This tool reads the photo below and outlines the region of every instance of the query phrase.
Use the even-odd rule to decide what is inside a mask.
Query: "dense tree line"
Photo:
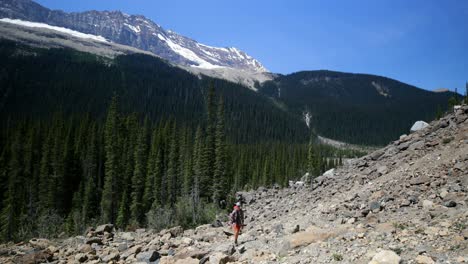
[[[212,87],[206,98],[206,120],[196,127],[177,122],[172,118],[155,123],[136,114],[123,114],[119,109],[118,97],[113,98],[103,123],[87,115],[66,117],[62,113],[55,114],[50,121],[23,120],[2,131],[0,164],[1,196],[1,240],[18,240],[34,236],[53,236],[65,231],[71,234],[83,232],[87,226],[99,223],[114,223],[121,229],[147,226],[158,229],[177,224],[191,226],[212,220],[222,200],[232,201],[235,191],[273,185],[285,186],[290,179],[298,179],[307,171],[310,164],[319,165],[313,171],[315,175],[337,165],[342,156],[351,154],[338,151],[328,146],[316,145],[312,139],[310,144],[293,144],[277,142],[250,144],[233,144],[226,141],[224,104],[222,98],[215,95]]]

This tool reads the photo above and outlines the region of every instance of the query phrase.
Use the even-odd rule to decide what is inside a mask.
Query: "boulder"
[[[332,177],[334,174],[335,169],[331,169],[329,170],[324,173],[323,172],[323,176],[328,177]]]
[[[416,121],[413,125],[410,130],[412,132],[418,131],[427,127],[428,125],[429,127],[429,124],[423,121]]]
[[[398,256],[395,252],[388,250],[382,250],[373,257],[369,264],[399,264],[401,260],[400,256]]]
[[[172,237],[177,237],[183,235],[184,231],[182,227],[180,226],[176,226],[176,227],[171,228],[167,231],[171,234]]]
[[[153,250],[151,251],[141,252],[136,255],[136,259],[142,262],[146,262],[147,263],[155,261],[160,258],[160,254],[157,251]]]
[[[30,253],[24,255],[16,262],[14,263],[32,264],[41,263],[46,263],[51,261],[53,256],[53,255],[50,251],[46,250],[40,250],[42,251],[38,251]]]
[[[103,234],[105,232],[111,233],[113,229],[113,225],[111,224],[105,224],[103,225],[97,226],[95,232],[95,233],[99,234]]]
[[[225,254],[220,252],[217,252],[213,254],[209,257],[209,263],[212,264],[225,264],[232,261],[231,257]]]
[[[33,248],[38,249],[45,249],[49,247],[51,243],[48,239],[34,238],[30,240],[29,243]]]

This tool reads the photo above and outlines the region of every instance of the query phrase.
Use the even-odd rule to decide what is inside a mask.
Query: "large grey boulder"
[[[418,131],[427,127],[428,125],[429,127],[429,124],[423,121],[416,121],[413,125],[410,130],[412,132]]]
[[[401,259],[395,252],[388,250],[382,250],[374,256],[369,264],[399,264],[401,260]]]

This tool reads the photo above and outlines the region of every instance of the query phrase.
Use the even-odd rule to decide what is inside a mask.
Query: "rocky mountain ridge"
[[[241,193],[245,200],[246,226],[239,238],[240,246],[233,245],[232,234],[225,221],[227,216],[220,216],[214,223],[187,230],[177,227],[157,232],[141,229],[131,232],[115,231],[111,225],[103,225],[87,231],[85,235],[59,240],[34,239],[26,243],[1,245],[0,249],[1,263],[30,263],[39,262],[60,263],[281,263],[370,263],[374,264],[423,263],[463,263],[468,261],[468,105],[456,107],[454,112],[418,131],[401,137],[386,147],[375,151],[336,170],[311,180],[304,177],[303,181],[310,184],[296,184],[289,188],[260,188],[254,191]]]
[[[58,10],[51,10],[29,0],[1,0],[0,5],[0,18],[8,18],[43,23],[66,28],[93,35],[101,36],[113,42],[151,52],[175,64],[197,68],[208,69],[230,68],[244,71],[250,73],[259,73],[268,71],[261,63],[244,52],[234,47],[216,47],[208,46],[164,28],[145,17],[140,15],[130,15],[117,11],[92,11],[68,13]]]

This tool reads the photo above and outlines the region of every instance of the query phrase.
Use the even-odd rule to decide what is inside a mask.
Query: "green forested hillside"
[[[102,120],[113,94],[117,94],[121,99],[121,108],[124,113],[143,113],[154,122],[170,116],[179,121],[195,126],[205,119],[205,97],[209,86],[213,85],[218,93],[224,100],[226,111],[226,128],[229,141],[235,143],[249,143],[261,141],[280,140],[291,142],[306,142],[308,137],[308,129],[299,117],[295,117],[273,105],[269,99],[239,85],[223,80],[206,77],[200,78],[176,67],[171,66],[163,60],[151,56],[138,54],[122,56],[112,60],[67,49],[40,49],[23,46],[12,42],[0,41],[0,115],[2,123],[8,119],[14,120],[24,117],[48,118],[53,112],[61,112],[67,115],[75,113],[88,113],[92,116]]]
[[[345,73],[328,71],[304,71],[278,77],[277,79],[265,83],[259,88],[261,92],[273,98],[287,109],[297,115],[301,115],[305,112],[311,113],[311,126],[319,135],[351,143],[375,145],[384,145],[404,133],[408,133],[410,127],[415,121],[420,120],[430,121],[434,119],[437,113],[437,108],[441,111],[446,109],[449,98],[456,95],[450,92],[444,93],[436,93],[424,90],[387,78],[373,75]]]

